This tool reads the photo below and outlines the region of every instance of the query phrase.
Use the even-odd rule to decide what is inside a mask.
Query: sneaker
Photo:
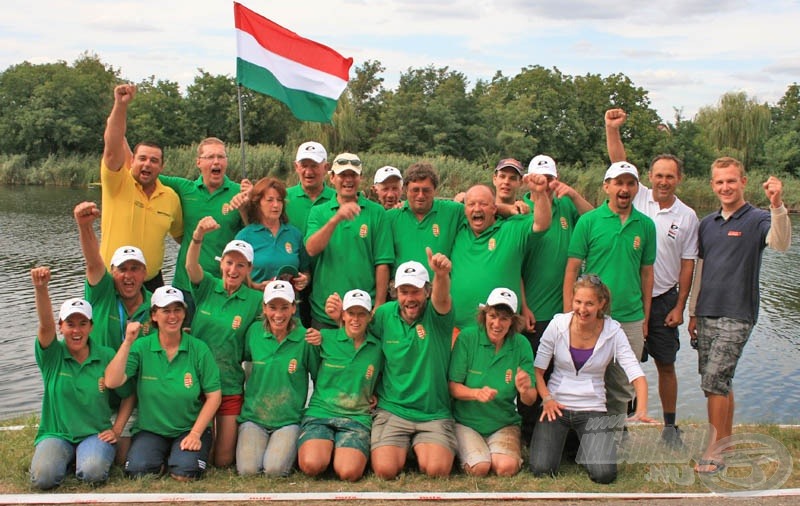
[[[669,446],[674,447],[679,447],[683,445],[681,436],[682,432],[677,425],[665,425],[663,429],[662,428],[661,439],[662,441]]]

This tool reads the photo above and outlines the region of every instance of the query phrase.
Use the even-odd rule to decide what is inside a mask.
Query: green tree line
[[[443,157],[464,160],[471,166],[492,167],[499,158],[511,156],[525,161],[539,153],[548,153],[564,166],[584,168],[607,163],[603,119],[605,109],[621,106],[630,115],[622,133],[631,161],[643,169],[656,153],[669,152],[683,158],[688,175],[706,176],[711,160],[723,154],[737,156],[751,169],[795,176],[800,172],[800,87],[794,82],[776,104],[761,103],[742,92],[724,94],[718,103],[702,108],[693,119],[685,119],[679,110],[671,121],[664,121],[651,106],[648,92],[622,74],[570,76],[556,69],[530,65],[511,77],[498,72],[491,80],[470,83],[464,73],[445,67],[410,68],[401,74],[397,88],[386,89],[382,75],[385,69],[379,61],[370,60],[357,65],[330,125],[298,122],[281,102],[243,88],[242,94],[245,143],[293,147],[308,139],[319,139],[331,152],[392,153],[384,156]],[[100,156],[105,120],[111,108],[113,87],[123,81],[120,70],[102,61],[98,55],[85,53],[71,64],[63,61],[43,64],[19,63],[0,72],[0,176],[4,182],[36,181],[24,171],[44,171],[53,164],[68,172],[50,180],[81,181],[79,166],[72,178],[62,162],[70,157]],[[128,137],[131,141],[153,140],[167,147],[188,146],[209,135],[234,143],[239,141],[239,118],[235,78],[200,70],[183,93],[177,82],[151,77],[138,83],[138,95],[129,110]]]

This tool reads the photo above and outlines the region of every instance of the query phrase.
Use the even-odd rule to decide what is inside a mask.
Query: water
[[[83,294],[84,268],[72,212],[74,205],[84,200],[100,201],[100,189],[77,189],[0,186],[0,280],[0,323],[5,331],[0,339],[0,418],[39,411],[43,386],[34,360],[33,347],[37,327],[29,269],[37,265],[46,265],[52,268],[51,296],[56,311],[63,299]],[[788,253],[765,251],[761,277],[762,296],[759,320],[739,363],[735,385],[737,404],[734,422],[800,423],[800,326],[797,322],[800,306],[800,216],[793,219],[794,243]],[[678,419],[706,420],[706,403],[699,386],[696,352],[689,345],[684,325],[681,329],[682,347],[678,354],[677,371],[679,380]],[[651,360],[644,365],[650,387],[650,414],[660,419],[655,366]],[[171,280],[178,246],[169,238],[165,263],[165,279]]]

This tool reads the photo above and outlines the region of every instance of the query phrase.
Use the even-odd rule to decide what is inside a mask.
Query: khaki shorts
[[[394,446],[407,449],[421,443],[428,444],[435,444],[446,448],[455,454],[457,446],[453,419],[441,419],[424,422],[415,422],[402,418],[382,409],[378,409],[373,420],[371,436],[371,450],[384,446]]]
[[[501,454],[516,458],[521,467],[522,462],[521,453],[521,431],[519,426],[515,425],[505,426],[486,437],[469,427],[456,423],[455,430],[458,448],[457,454],[462,466],[472,467],[482,462],[491,462],[491,454]]]

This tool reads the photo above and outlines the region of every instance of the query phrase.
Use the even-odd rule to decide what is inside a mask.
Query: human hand
[[[465,199],[466,192],[461,191],[463,192],[458,192],[453,198],[454,203],[455,202],[462,203],[466,200]]]
[[[649,417],[645,408],[643,411],[637,410],[633,415],[627,418],[626,422],[640,422],[644,423],[653,424],[660,423],[656,419]]]
[[[220,226],[214,218],[210,216],[206,216],[199,221],[193,234],[193,239],[201,240],[206,234],[212,231],[216,230],[220,228]]]
[[[485,403],[490,401],[494,399],[497,394],[497,390],[489,387],[485,386],[479,389],[474,389],[475,400]]]
[[[117,85],[114,89],[114,98],[115,102],[127,105],[132,101],[136,93],[136,86],[132,84],[123,84]]]
[[[327,298],[325,306],[325,311],[329,318],[337,322],[341,317],[342,311],[342,300],[338,293],[336,291]]]
[[[183,439],[180,444],[181,450],[188,451],[198,451],[202,448],[202,443],[199,435],[193,430],[188,433]]]
[[[534,313],[529,309],[527,305],[523,303],[521,309],[521,316],[523,317],[525,324],[525,330],[529,332],[533,331],[535,327],[536,319]]]
[[[563,415],[562,410],[566,407],[551,397],[550,399],[542,403],[542,414],[540,417],[539,421],[543,421],[546,419],[549,421],[555,421],[558,417]]]
[[[426,251],[429,267],[433,270],[435,275],[447,275],[451,272],[452,264],[450,260],[443,253],[437,253],[434,255],[430,247],[426,247]]]
[[[782,182],[777,178],[771,175],[766,182],[762,184],[766,195],[770,202],[770,206],[773,208],[779,208],[783,204],[782,197]]]
[[[79,226],[85,224],[91,224],[96,218],[100,217],[100,210],[94,202],[87,202],[89,201],[77,204],[73,211],[74,217]]]
[[[355,202],[346,202],[340,206],[335,216],[341,221],[347,220],[349,221],[353,219],[360,214],[361,210],[360,206]]]
[[[321,334],[319,330],[314,328],[307,328],[305,335],[305,341],[309,344],[313,346],[320,346],[322,341]]]
[[[606,127],[611,128],[618,129],[626,122],[627,115],[623,109],[619,108],[613,108],[605,111],[605,123]]]
[[[530,375],[525,371],[519,367],[517,367],[517,371],[515,377],[515,386],[520,395],[524,395],[532,386]]]
[[[530,212],[530,206],[523,200],[517,200],[514,204],[514,208],[515,208],[518,214],[529,214]]]
[[[523,180],[527,185],[532,197],[536,194],[544,194],[548,188],[548,184],[547,179],[544,175],[538,174],[528,174],[524,176]]]
[[[698,348],[698,344],[697,340],[698,338],[697,325],[697,321],[695,316],[690,316],[687,330],[690,336],[690,344],[692,348],[696,350]]]
[[[49,267],[41,266],[33,268],[30,272],[31,274],[31,279],[34,287],[47,287],[51,278],[51,272]]]
[[[683,315],[684,312],[683,309],[676,306],[670,311],[666,317],[665,321],[665,325],[672,328],[677,327],[682,324],[684,320]]]
[[[309,275],[306,273],[298,273],[298,275],[292,278],[291,282],[296,291],[301,291],[307,287],[309,282]]]
[[[126,327],[125,334],[125,341],[132,343],[138,338],[142,324],[137,321],[129,321]]]
[[[549,184],[550,189],[557,198],[561,198],[567,196],[571,196],[576,192],[572,187],[561,181],[557,180],[553,180]]]
[[[113,444],[117,443],[118,435],[112,429],[108,429],[103,431],[98,434],[98,439],[109,444]]]

